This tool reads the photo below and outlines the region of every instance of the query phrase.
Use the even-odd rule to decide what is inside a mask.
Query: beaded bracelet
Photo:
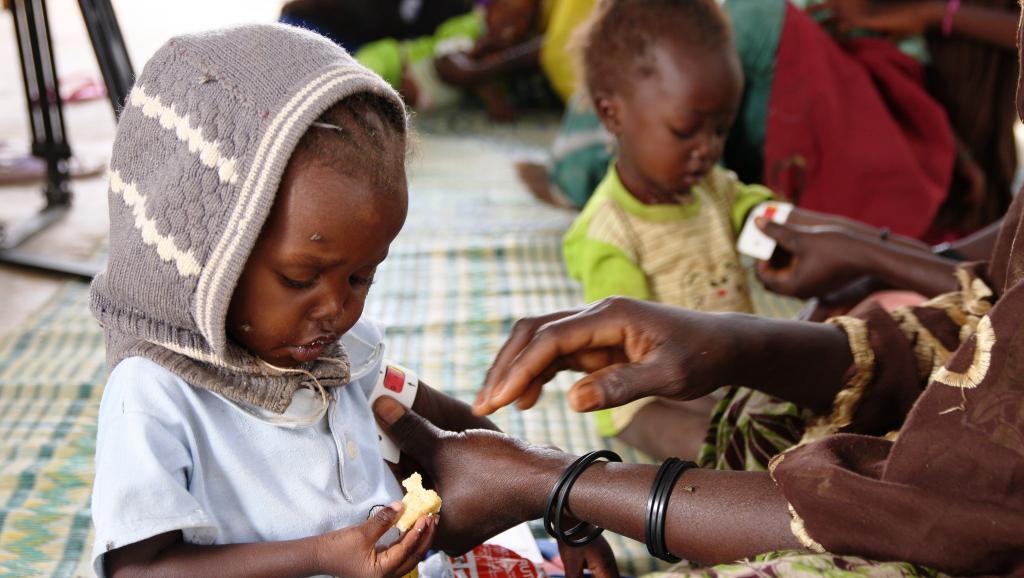
[[[653,556],[671,563],[680,562],[679,558],[673,555],[668,551],[665,538],[665,526],[668,502],[678,478],[688,469],[698,467],[694,462],[681,460],[677,458],[669,458],[662,464],[657,473],[646,505],[645,520],[645,540],[649,553]]]
[[[591,542],[600,535],[603,529],[583,522],[578,522],[571,529],[563,530],[562,523],[570,491],[576,481],[586,468],[596,461],[603,458],[610,462],[621,462],[621,456],[609,450],[600,450],[588,453],[576,460],[562,475],[553,487],[548,497],[544,518],[544,526],[549,535],[565,544],[576,547],[582,546]]]

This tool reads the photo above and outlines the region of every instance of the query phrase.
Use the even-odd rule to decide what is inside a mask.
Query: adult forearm
[[[722,314],[728,317],[727,324],[735,329],[735,360],[727,370],[728,381],[724,384],[746,386],[792,402],[820,413],[829,412],[836,394],[843,386],[843,377],[853,362],[846,335],[839,327],[827,324],[772,319],[742,314]]]
[[[669,551],[688,560],[704,563],[728,562],[768,551],[801,548],[789,529],[790,519],[787,504],[781,492],[765,472],[733,472],[697,469],[689,469],[681,476],[669,501],[666,525],[666,541]],[[568,507],[573,516],[642,542],[645,536],[645,506],[658,466],[598,463],[590,467],[571,489]]]
[[[953,34],[978,40],[1011,50],[1016,49],[1016,34],[1019,13],[1014,11],[964,4],[959,9],[953,17],[952,30]],[[938,2],[945,8],[946,2]],[[945,12],[943,7],[943,17]]]

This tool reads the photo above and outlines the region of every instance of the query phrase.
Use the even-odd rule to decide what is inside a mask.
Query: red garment
[[[925,92],[923,68],[884,39],[862,38],[840,45],[830,38],[813,19],[787,2],[787,10],[778,50],[769,105],[765,146],[764,183],[802,207],[852,218],[916,238],[925,234],[947,194],[955,157],[953,134],[944,109]]]

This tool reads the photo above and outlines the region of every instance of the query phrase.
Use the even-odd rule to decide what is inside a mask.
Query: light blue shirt
[[[374,505],[386,505],[402,497],[402,491],[380,455],[375,422],[367,400],[383,362],[382,332],[375,324],[362,320],[342,338],[350,356],[353,382],[335,390],[326,414],[308,425],[273,423],[274,414],[230,401],[207,390],[192,387],[177,375],[147,359],[135,356],[119,363],[110,374],[100,405],[92,511],[95,533],[93,568],[102,577],[104,553],[170,531],[181,530],[186,542],[206,545],[288,540],[312,536],[363,523]],[[321,407],[318,393],[299,389],[285,415],[298,423]]]

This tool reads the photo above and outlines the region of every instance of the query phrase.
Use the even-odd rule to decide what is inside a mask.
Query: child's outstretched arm
[[[363,524],[312,537],[289,541],[203,546],[184,542],[180,531],[169,532],[107,552],[105,559],[106,574],[112,578],[135,577],[184,577],[201,576],[271,578],[325,574],[350,578],[397,578],[409,573],[423,557],[432,540],[437,521],[436,517],[423,517],[398,541],[389,547],[378,551],[374,545],[399,518],[402,507],[400,501],[387,508],[383,508]]]
[[[469,405],[420,381],[417,394],[412,407],[414,411],[441,429],[458,432],[470,429],[487,429],[497,431],[501,431],[492,421],[485,417],[474,415]]]

